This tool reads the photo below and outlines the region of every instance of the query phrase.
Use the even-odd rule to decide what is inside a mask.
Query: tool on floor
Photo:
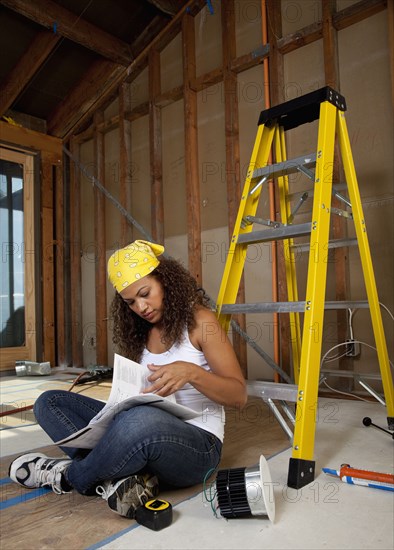
[[[377,425],[372,422],[371,418],[367,417],[364,417],[363,422],[364,426],[373,426],[386,433],[390,435],[394,440],[394,432],[389,431]]]
[[[16,376],[40,376],[47,375],[51,374],[51,367],[50,362],[43,362],[41,363],[32,361],[24,360],[16,360],[15,364]]]
[[[169,526],[172,522],[172,507],[169,502],[161,499],[153,499],[148,501],[143,505],[137,508],[135,515],[135,518],[138,523],[152,530],[157,531]]]
[[[394,491],[394,474],[383,473],[353,468],[346,464],[342,464],[339,471],[328,468],[323,468],[322,471],[327,474],[337,476],[344,482],[349,484],[360,485],[383,490],[390,491]]]
[[[218,504],[221,515],[227,519],[263,515],[267,516],[273,523],[275,518],[275,504],[273,486],[269,469],[268,464],[264,456],[260,455],[259,466],[244,468],[237,468],[217,471],[216,485]]]
[[[331,87],[325,87],[261,112],[255,141],[246,177],[217,300],[217,318],[227,332],[233,314],[275,313],[289,313],[290,336],[296,393],[294,399],[297,409],[294,425],[293,449],[288,472],[288,487],[299,488],[312,482],[315,474],[314,445],[320,372],[322,339],[325,309],[348,309],[354,307],[369,307],[387,410],[388,427],[394,427],[394,390],[366,226],[345,117],[346,99]],[[241,304],[236,301],[245,263],[248,258],[248,246],[280,240],[284,243],[284,262],[289,302],[257,303]],[[325,301],[329,249],[352,245],[358,246],[368,302]],[[286,153],[285,132],[318,120],[317,150],[288,161]],[[263,186],[273,178],[277,181],[279,195],[280,225],[275,219],[266,227],[254,229],[260,220],[256,215]],[[309,235],[309,257],[305,301],[299,301],[296,274],[296,259],[297,247],[293,240]],[[331,222],[336,215],[354,225],[357,239],[329,239]],[[334,154],[336,137],[346,180],[347,197],[343,197],[333,183]],[[289,174],[298,182],[302,174],[313,181],[313,188],[307,197],[298,184],[294,194],[289,193]],[[313,197],[311,221],[303,223],[294,223],[295,214],[309,198]],[[333,193],[343,204],[342,208],[334,208],[331,203]],[[271,150],[275,157],[275,164],[268,164]],[[291,203],[299,194],[301,198],[295,208]],[[300,313],[303,313],[303,328],[301,340]]]

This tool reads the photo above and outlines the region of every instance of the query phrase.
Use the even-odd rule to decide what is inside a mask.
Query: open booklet
[[[115,353],[112,386],[109,398],[105,406],[90,422],[86,427],[63,439],[56,442],[57,445],[89,449],[93,448],[105,433],[114,416],[118,413],[136,406],[147,405],[158,407],[184,420],[195,418],[199,413],[176,402],[174,394],[165,398],[153,393],[141,394],[142,389],[150,383],[146,380],[150,373],[148,369],[133,361],[119,355]]]

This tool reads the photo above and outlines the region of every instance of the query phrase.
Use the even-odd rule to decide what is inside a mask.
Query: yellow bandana
[[[113,253],[109,259],[108,264],[108,276],[110,281],[117,291],[120,292],[134,282],[139,279],[151,273],[160,263],[157,257],[164,252],[164,247],[160,245],[141,240],[137,240],[121,249]]]

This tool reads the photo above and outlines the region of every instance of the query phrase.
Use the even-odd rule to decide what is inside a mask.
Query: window
[[[14,369],[15,360],[22,359],[36,360],[36,340],[35,280],[34,219],[34,190],[33,157],[24,153],[0,148],[0,217],[1,251],[0,302],[0,370]]]

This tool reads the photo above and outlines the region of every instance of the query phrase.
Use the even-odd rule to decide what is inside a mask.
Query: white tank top
[[[208,398],[188,383],[174,394],[178,403],[191,408],[196,411],[201,412],[200,416],[186,422],[197,426],[213,434],[223,442],[224,434],[225,413],[223,407]],[[172,346],[168,351],[158,354],[152,353],[145,348],[139,363],[145,367],[149,364],[162,365],[171,363],[177,361],[184,361],[194,363],[210,373],[211,370],[202,351],[194,347],[189,338],[188,330],[185,329],[181,342]]]

